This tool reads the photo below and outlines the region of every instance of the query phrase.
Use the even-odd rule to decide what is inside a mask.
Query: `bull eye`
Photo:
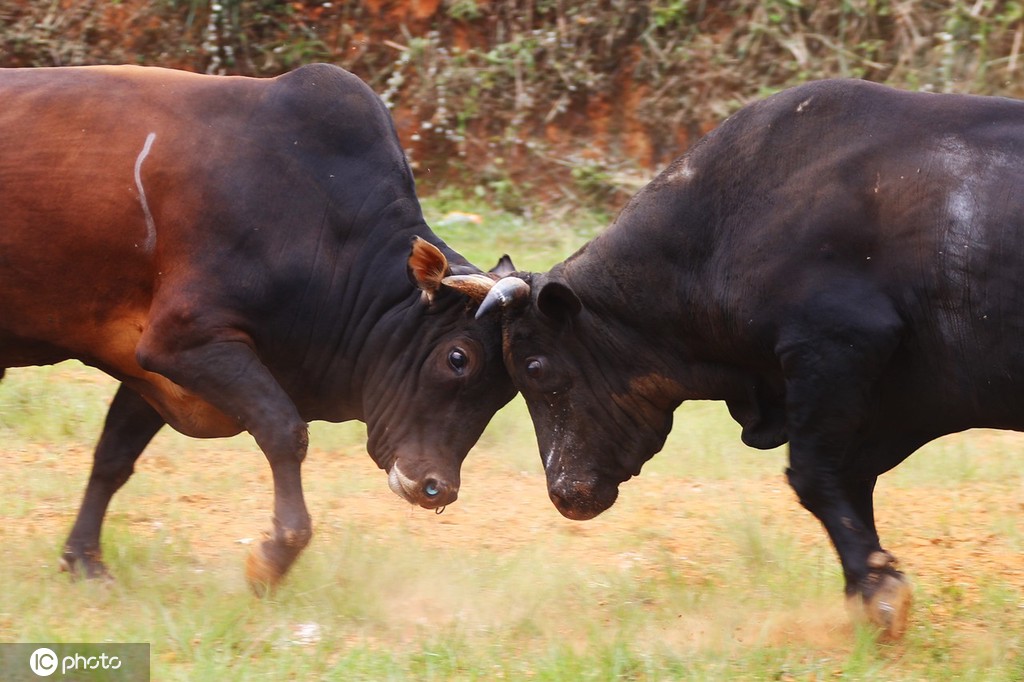
[[[544,364],[542,360],[538,358],[531,358],[526,361],[525,370],[528,377],[535,380],[539,379],[543,376]]]
[[[462,374],[469,363],[468,355],[460,348],[453,348],[448,355],[448,362],[450,367],[458,374]]]

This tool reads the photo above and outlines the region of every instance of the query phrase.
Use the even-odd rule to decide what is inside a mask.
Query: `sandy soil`
[[[617,505],[591,522],[573,522],[560,517],[547,499],[539,463],[530,471],[515,471],[491,453],[474,453],[465,466],[461,498],[440,515],[409,507],[387,490],[385,478],[361,452],[331,453],[313,448],[306,466],[308,501],[315,523],[314,543],[336,542],[341,528],[355,526],[382,539],[397,533],[468,552],[514,553],[546,542],[568,561],[625,567],[655,577],[667,552],[674,560],[675,572],[697,585],[729,549],[723,542],[723,527],[744,522],[761,533],[794,538],[801,551],[824,558],[810,564],[808,571],[834,571],[832,552],[818,523],[800,507],[781,474],[741,481],[708,481],[648,473],[624,485]],[[880,530],[887,546],[901,559],[904,571],[937,590],[956,590],[956,603],[934,602],[924,612],[917,606],[912,618],[945,619],[982,598],[983,586],[997,580],[1024,594],[1024,554],[1016,520],[1024,509],[1024,484],[1018,479],[1001,483],[969,483],[957,486],[892,489],[883,480],[876,495]],[[112,512],[128,520],[132,536],[156,536],[174,523],[201,565],[241,564],[245,544],[262,531],[271,506],[271,478],[261,455],[255,449],[217,454],[236,458],[230,482],[219,479],[216,467],[199,466],[213,449],[179,454],[180,441],[156,443],[139,462],[136,475],[116,501]],[[26,524],[9,524],[5,534],[49,535],[57,542],[66,535],[75,514],[92,453],[80,446],[56,457],[52,448],[30,446],[0,451],[0,466],[5,471],[43,470],[58,482],[51,491],[26,490],[21,502],[28,508]],[[772,637],[784,642],[793,638],[825,644],[848,641],[850,634],[839,593],[835,595],[835,608],[801,616],[800,624],[786,617],[771,625]],[[699,625],[681,625],[680,636],[699,637]],[[46,557],[46,569],[55,569],[57,557]]]

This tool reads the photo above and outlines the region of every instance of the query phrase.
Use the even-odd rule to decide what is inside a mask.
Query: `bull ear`
[[[411,253],[408,260],[408,270],[411,278],[421,290],[428,303],[432,301],[436,293],[442,285],[442,280],[451,273],[446,257],[439,249],[425,240],[417,236],[413,240]]]
[[[565,321],[577,315],[582,310],[582,303],[576,294],[566,285],[559,282],[548,282],[541,288],[537,298],[537,306],[541,313],[557,321]]]
[[[509,255],[505,254],[500,258],[498,262],[489,272],[500,277],[504,277],[513,274],[516,270],[516,269]]]

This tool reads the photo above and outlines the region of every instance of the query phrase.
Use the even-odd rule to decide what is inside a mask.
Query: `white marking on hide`
[[[563,425],[568,423],[569,411],[564,407],[555,414],[553,419],[554,423],[551,429],[551,444],[546,453],[542,455],[545,471],[549,472],[555,463],[556,456],[558,457],[560,469],[564,471],[567,462],[570,457],[574,457],[576,442],[571,428],[567,433]]]
[[[966,331],[963,325],[962,316],[969,307],[969,246],[974,237],[972,233],[975,215],[975,200],[972,194],[974,179],[970,151],[961,139],[951,135],[940,142],[940,161],[949,178],[949,188],[946,195],[944,209],[946,217],[939,255],[942,272],[955,296],[938,318],[945,337],[957,344],[964,343]]]
[[[672,169],[668,178],[670,183],[674,183],[679,182],[684,183],[689,181],[695,176],[696,172],[690,162],[688,157],[682,158],[677,167]]]
[[[944,216],[942,237],[938,245],[938,257],[942,273],[953,296],[946,304],[939,319],[946,337],[960,343],[968,343],[970,331],[964,322],[972,316],[972,309],[981,302],[972,287],[973,281],[972,265],[976,267],[985,250],[991,247],[988,220],[985,214],[991,200],[993,187],[1010,172],[1020,174],[1014,168],[1018,162],[1005,152],[971,145],[960,136],[948,135],[938,141],[934,156],[944,173],[947,189],[943,206]],[[972,250],[978,254],[972,257]]]
[[[971,225],[974,219],[974,210],[976,203],[973,197],[972,188],[974,177],[971,150],[958,138],[950,136],[942,140],[940,147],[943,166],[955,182],[946,198],[946,211],[951,221],[950,236],[961,236],[966,244],[970,236]]]
[[[805,109],[811,102],[813,98],[808,98],[799,104],[796,110],[797,113],[802,113]]]
[[[542,456],[545,472],[549,471],[555,456],[561,430],[557,420],[552,429],[552,433],[551,444],[546,452]]]
[[[967,272],[967,250],[974,239],[973,231],[976,221],[976,211],[979,207],[974,192],[978,176],[979,159],[960,137],[950,135],[939,141],[939,159],[951,182],[945,201],[945,213],[948,219],[946,231],[944,235],[944,248],[951,267],[946,268],[947,274],[956,285],[964,285]]]
[[[147,252],[151,252],[155,247],[156,233],[155,222],[148,204],[142,183],[141,174],[141,169],[143,162],[148,155],[156,138],[156,132],[150,132],[147,136],[143,147],[136,160],[134,168],[134,176],[136,187],[138,191],[140,204],[143,210],[147,232],[144,247]]]

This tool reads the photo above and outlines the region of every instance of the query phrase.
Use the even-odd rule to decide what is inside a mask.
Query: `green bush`
[[[395,112],[422,185],[428,192],[451,184],[482,193],[503,208],[521,212],[536,198],[617,208],[634,191],[637,179],[664,165],[700,135],[747,102],[796,83],[824,77],[857,77],[909,88],[1022,96],[1019,74],[1024,12],[1021,2],[984,0],[907,3],[893,0],[843,0],[829,4],[799,0],[729,0],[714,3],[679,0],[510,0],[506,2],[443,0],[429,17],[418,16],[409,2],[275,2],[271,0],[192,0],[81,2],[66,10],[53,3],[0,0],[0,66],[31,66],[117,62],[160,64],[200,71],[273,76],[310,61],[332,61],[360,75],[376,89]]]

